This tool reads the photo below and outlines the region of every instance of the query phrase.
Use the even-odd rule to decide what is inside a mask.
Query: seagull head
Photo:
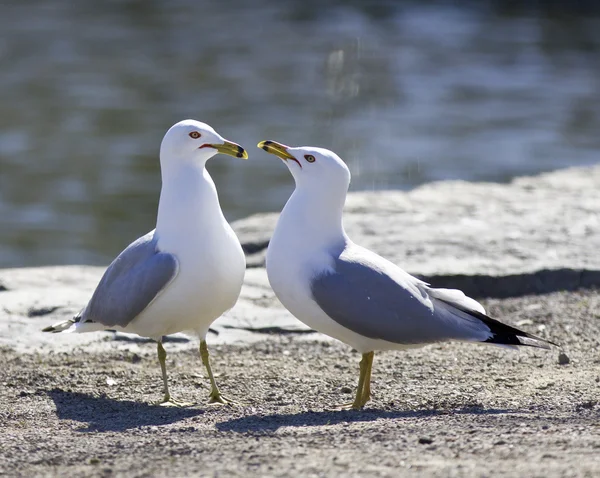
[[[260,141],[258,147],[282,159],[294,177],[297,187],[304,187],[310,185],[311,187],[328,188],[339,187],[347,190],[351,177],[348,167],[338,155],[327,149],[315,147],[290,147],[274,141]]]
[[[205,162],[217,153],[221,153],[244,159],[248,158],[247,152],[242,147],[235,143],[226,140],[221,136],[209,125],[198,121],[188,119],[177,123],[170,128],[165,135],[162,141],[160,151],[161,159],[199,162]]]

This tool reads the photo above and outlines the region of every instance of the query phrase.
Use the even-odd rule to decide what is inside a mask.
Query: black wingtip
[[[503,323],[497,320],[482,314],[476,316],[481,320],[490,328],[492,335],[493,336],[483,342],[501,345],[511,345],[541,348],[549,350],[552,346],[561,347],[556,343],[551,341],[529,333]]]
[[[492,336],[483,342],[493,344],[515,346],[526,346],[546,349],[549,350],[553,346],[560,348],[561,346],[556,343],[521,330],[494,319],[480,312],[461,307],[456,304],[441,300],[444,302],[482,321],[485,325],[489,327]]]
[[[73,324],[78,323],[81,319],[81,313],[73,318],[66,321],[45,327],[41,332],[59,333],[64,331],[70,328]]]
[[[512,332],[505,330],[500,331],[497,327],[491,327],[487,321],[486,323],[494,335],[483,342],[486,343],[504,345],[525,346],[545,349],[550,350],[552,345],[560,348],[560,346],[553,342],[516,329],[519,332]],[[503,324],[507,329],[512,327]]]

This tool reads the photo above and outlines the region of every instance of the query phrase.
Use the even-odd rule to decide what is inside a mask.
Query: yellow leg
[[[164,393],[164,397],[162,401],[158,402],[159,405],[168,406],[188,406],[188,404],[181,403],[172,398],[169,391],[167,375],[166,366],[166,358],[167,354],[161,342],[157,342],[157,353],[159,361],[161,368],[164,387],[163,389]]]
[[[366,369],[364,379],[362,396],[361,403],[361,408],[370,400],[371,396],[371,386],[370,388],[372,367],[374,357],[374,353],[373,351],[363,355],[363,360],[366,360]]]
[[[360,370],[359,379],[356,396],[351,408],[355,410],[360,410],[364,404],[362,402],[365,383],[365,377],[367,370],[367,354],[363,354],[360,364]]]
[[[210,364],[208,348],[205,340],[201,340],[199,350],[202,361],[207,371],[211,385],[211,391],[209,397],[209,403],[232,404],[234,403],[230,400],[229,400],[222,396],[216,383]]]
[[[369,352],[362,355],[362,358],[360,362],[360,367],[359,380],[355,399],[353,402],[336,407],[336,408],[360,410],[370,398],[370,385],[371,369],[374,352]]]

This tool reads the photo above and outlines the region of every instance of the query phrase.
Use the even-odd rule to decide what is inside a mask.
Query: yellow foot
[[[211,392],[210,396],[209,397],[208,404],[212,404],[229,405],[231,406],[238,405],[236,402],[222,395],[218,391],[216,392]]]
[[[182,402],[176,400],[171,397],[167,396],[165,396],[162,401],[160,401],[156,403],[155,404],[159,406],[170,407],[189,407],[193,405],[192,403]]]
[[[348,402],[350,403],[339,404],[334,406],[335,409],[344,410],[359,410],[363,408],[365,404],[357,404],[354,402]]]

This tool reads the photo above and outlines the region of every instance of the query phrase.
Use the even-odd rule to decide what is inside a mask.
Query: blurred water
[[[233,1],[208,2],[154,0],[109,2],[56,0],[3,2],[0,13],[0,266],[83,263],[104,264],[136,237],[153,228],[160,185],[157,152],[163,133],[176,121],[190,117],[210,123],[226,137],[247,147],[252,158],[246,162],[219,155],[209,163],[227,217],[233,220],[255,212],[280,210],[291,191],[292,181],[283,165],[254,147],[260,139],[274,139],[293,145],[310,144],[333,148],[351,165],[354,189],[410,188],[427,181],[449,178],[504,181],[512,177],[561,167],[595,163],[600,156],[600,90],[599,69],[600,23],[596,16],[503,11],[498,2],[468,2],[461,8],[438,3],[388,2]]]

